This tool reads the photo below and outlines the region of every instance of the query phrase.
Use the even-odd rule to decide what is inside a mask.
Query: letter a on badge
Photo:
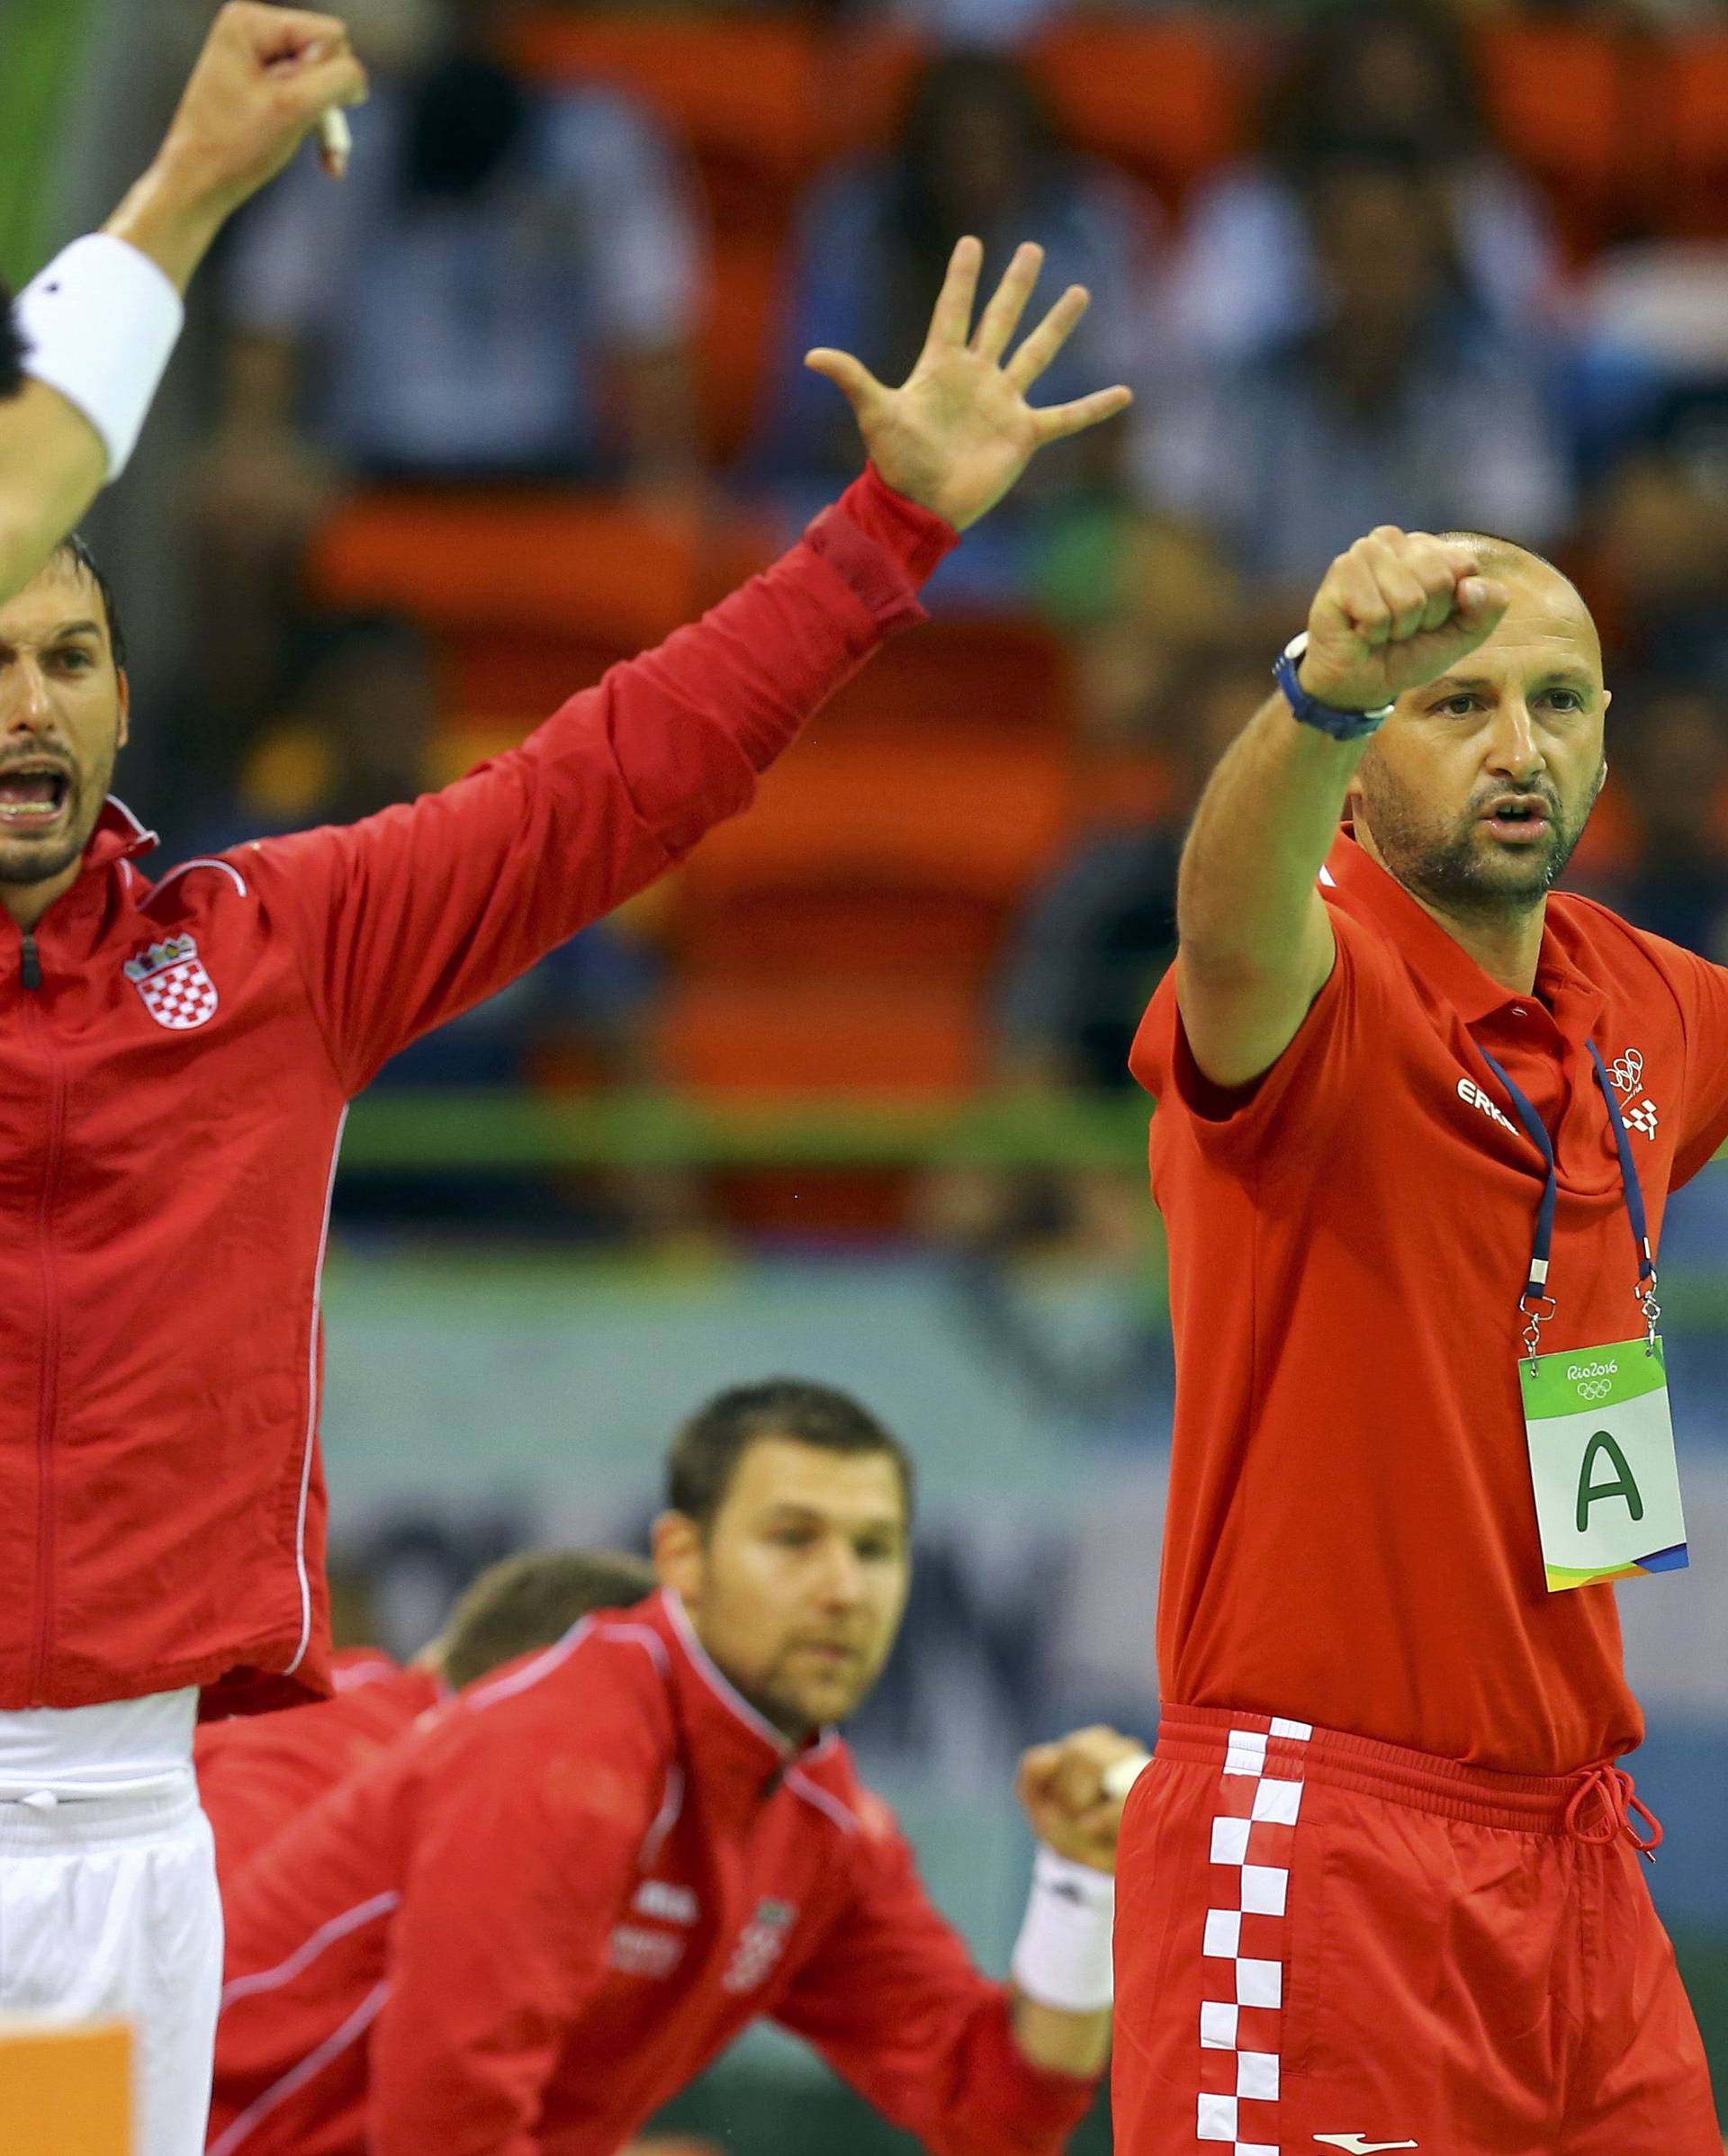
[[[1642,1521],[1645,1511],[1642,1495],[1626,1457],[1612,1433],[1600,1429],[1592,1435],[1585,1450],[1580,1473],[1576,1514],[1577,1530],[1580,1534],[1588,1531],[1590,1505],[1616,1496],[1625,1499],[1632,1521]],[[1593,1485],[1590,1474],[1599,1453],[1606,1456],[1616,1471],[1614,1480]]]

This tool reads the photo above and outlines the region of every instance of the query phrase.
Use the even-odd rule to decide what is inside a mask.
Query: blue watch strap
[[[1372,734],[1384,723],[1395,706],[1391,704],[1366,711],[1345,711],[1328,705],[1310,696],[1300,685],[1297,671],[1308,645],[1308,633],[1304,630],[1289,643],[1273,667],[1274,677],[1299,722],[1315,728],[1337,741],[1357,740]]]

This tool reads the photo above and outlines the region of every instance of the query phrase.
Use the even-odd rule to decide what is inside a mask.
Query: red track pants
[[[1498,1774],[1289,1720],[1220,1710],[1166,1709],[1155,1756],[1127,1806],[1119,1865],[1114,2100],[1116,2156],[1313,2156],[1316,2150],[1415,2150],[1426,2156],[1724,2156],[1702,2042],[1643,1875],[1630,1777],[1610,1765],[1557,1779]]]

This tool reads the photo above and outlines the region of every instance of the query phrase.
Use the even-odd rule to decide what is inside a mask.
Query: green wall
[[[51,222],[55,149],[77,91],[84,58],[105,0],[6,0],[0,45],[0,276],[17,285],[40,266]]]

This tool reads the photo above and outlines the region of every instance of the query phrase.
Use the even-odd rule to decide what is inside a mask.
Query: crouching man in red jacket
[[[202,1724],[195,1735],[194,1757],[201,1802],[213,1837],[219,1883],[226,1899],[243,1868],[312,1802],[402,1736],[423,1712],[501,1666],[560,1639],[584,1615],[634,1605],[654,1587],[652,1566],[635,1555],[608,1550],[549,1549],[518,1552],[485,1568],[464,1591],[439,1634],[401,1666],[379,1647],[346,1650],[332,1658],[335,1696],[274,1714],[238,1716]]]
[[[400,1048],[486,997],[684,858],[709,827],[749,804],[761,772],[890,631],[921,617],[915,591],[963,527],[1007,491],[1040,445],[1122,408],[1126,389],[1037,411],[1026,394],[1086,303],[1076,287],[1008,355],[1040,259],[1023,248],[973,328],[979,247],[961,241],[923,353],[906,384],[891,391],[840,353],[811,355],[854,402],[873,466],[778,563],[695,624],[569,702],[524,743],[448,788],[357,823],[248,845],[149,881],[138,864],[154,840],[107,794],[130,711],[112,596],[86,553],[67,546],[0,610],[0,2015],[128,2017],[137,2030],[139,2156],[184,2156],[202,2133],[220,1974],[220,1906],[191,1760],[197,1716],[295,1704],[330,1692],[318,1305],[330,1190],[346,1104]]]
[[[766,2015],[806,2038],[876,2105],[937,2156],[1040,2156],[1060,2150],[1086,2109],[1109,2049],[1113,1865],[1121,1801],[1106,1792],[1107,1772],[1139,1747],[1103,1729],[1028,1754],[1020,1794],[1041,1845],[1010,1987],[986,1980],[928,1899],[893,1815],[860,1782],[837,1728],[869,1694],[893,1645],[908,1595],[913,1469],[897,1440],[846,1395],[786,1379],[720,1395],[677,1438],[653,1549],[662,1592],[628,1613],[602,1614],[441,1709],[287,1829],[247,1869],[233,1892],[209,2156],[609,2156],[752,2021]]]

